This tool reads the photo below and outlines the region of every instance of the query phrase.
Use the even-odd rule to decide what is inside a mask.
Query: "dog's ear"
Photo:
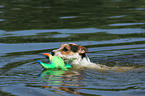
[[[84,47],[79,45],[79,50],[85,50],[83,51],[88,52],[87,48]]]

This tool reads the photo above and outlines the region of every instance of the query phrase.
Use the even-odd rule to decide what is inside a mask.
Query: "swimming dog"
[[[54,50],[50,53],[54,56],[57,56],[62,57],[66,64],[69,64],[73,66],[74,67],[78,68],[83,67],[88,67],[86,68],[90,67],[92,68],[103,69],[101,68],[105,66],[103,65],[92,63],[86,53],[88,52],[87,48],[83,47],[83,46],[72,43],[65,43],[67,44],[62,44],[60,48],[56,50]]]

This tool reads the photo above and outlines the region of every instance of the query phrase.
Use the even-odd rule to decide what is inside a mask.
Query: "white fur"
[[[86,54],[86,57],[82,58],[79,54],[79,53],[72,54],[68,55],[62,55],[60,51],[59,52],[59,48],[58,50],[53,50],[54,53],[55,51],[55,56],[58,56],[63,58],[66,64],[69,64],[77,68],[83,67],[87,67],[92,68],[102,69],[102,66],[100,64],[96,64],[89,61],[91,60],[89,58]]]

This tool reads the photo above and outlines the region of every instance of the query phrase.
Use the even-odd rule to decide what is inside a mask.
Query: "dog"
[[[54,56],[58,56],[62,58],[66,64],[69,64],[73,66],[74,67],[78,68],[83,67],[87,67],[88,69],[88,67],[92,68],[103,69],[101,68],[105,66],[103,65],[92,63],[86,53],[88,52],[88,49],[80,45],[78,45],[74,43],[65,43],[67,44],[62,44],[60,48],[56,50],[54,50],[50,53]]]

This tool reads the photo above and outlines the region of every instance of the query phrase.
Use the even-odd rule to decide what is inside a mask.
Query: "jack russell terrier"
[[[57,56],[62,57],[66,64],[69,64],[76,68],[85,68],[83,67],[88,68],[103,69],[108,66],[98,64],[92,63],[86,53],[87,52],[88,52],[87,48],[83,47],[83,46],[72,43],[69,43],[61,45],[61,47],[59,49],[55,50],[54,50],[50,53],[54,56]]]

